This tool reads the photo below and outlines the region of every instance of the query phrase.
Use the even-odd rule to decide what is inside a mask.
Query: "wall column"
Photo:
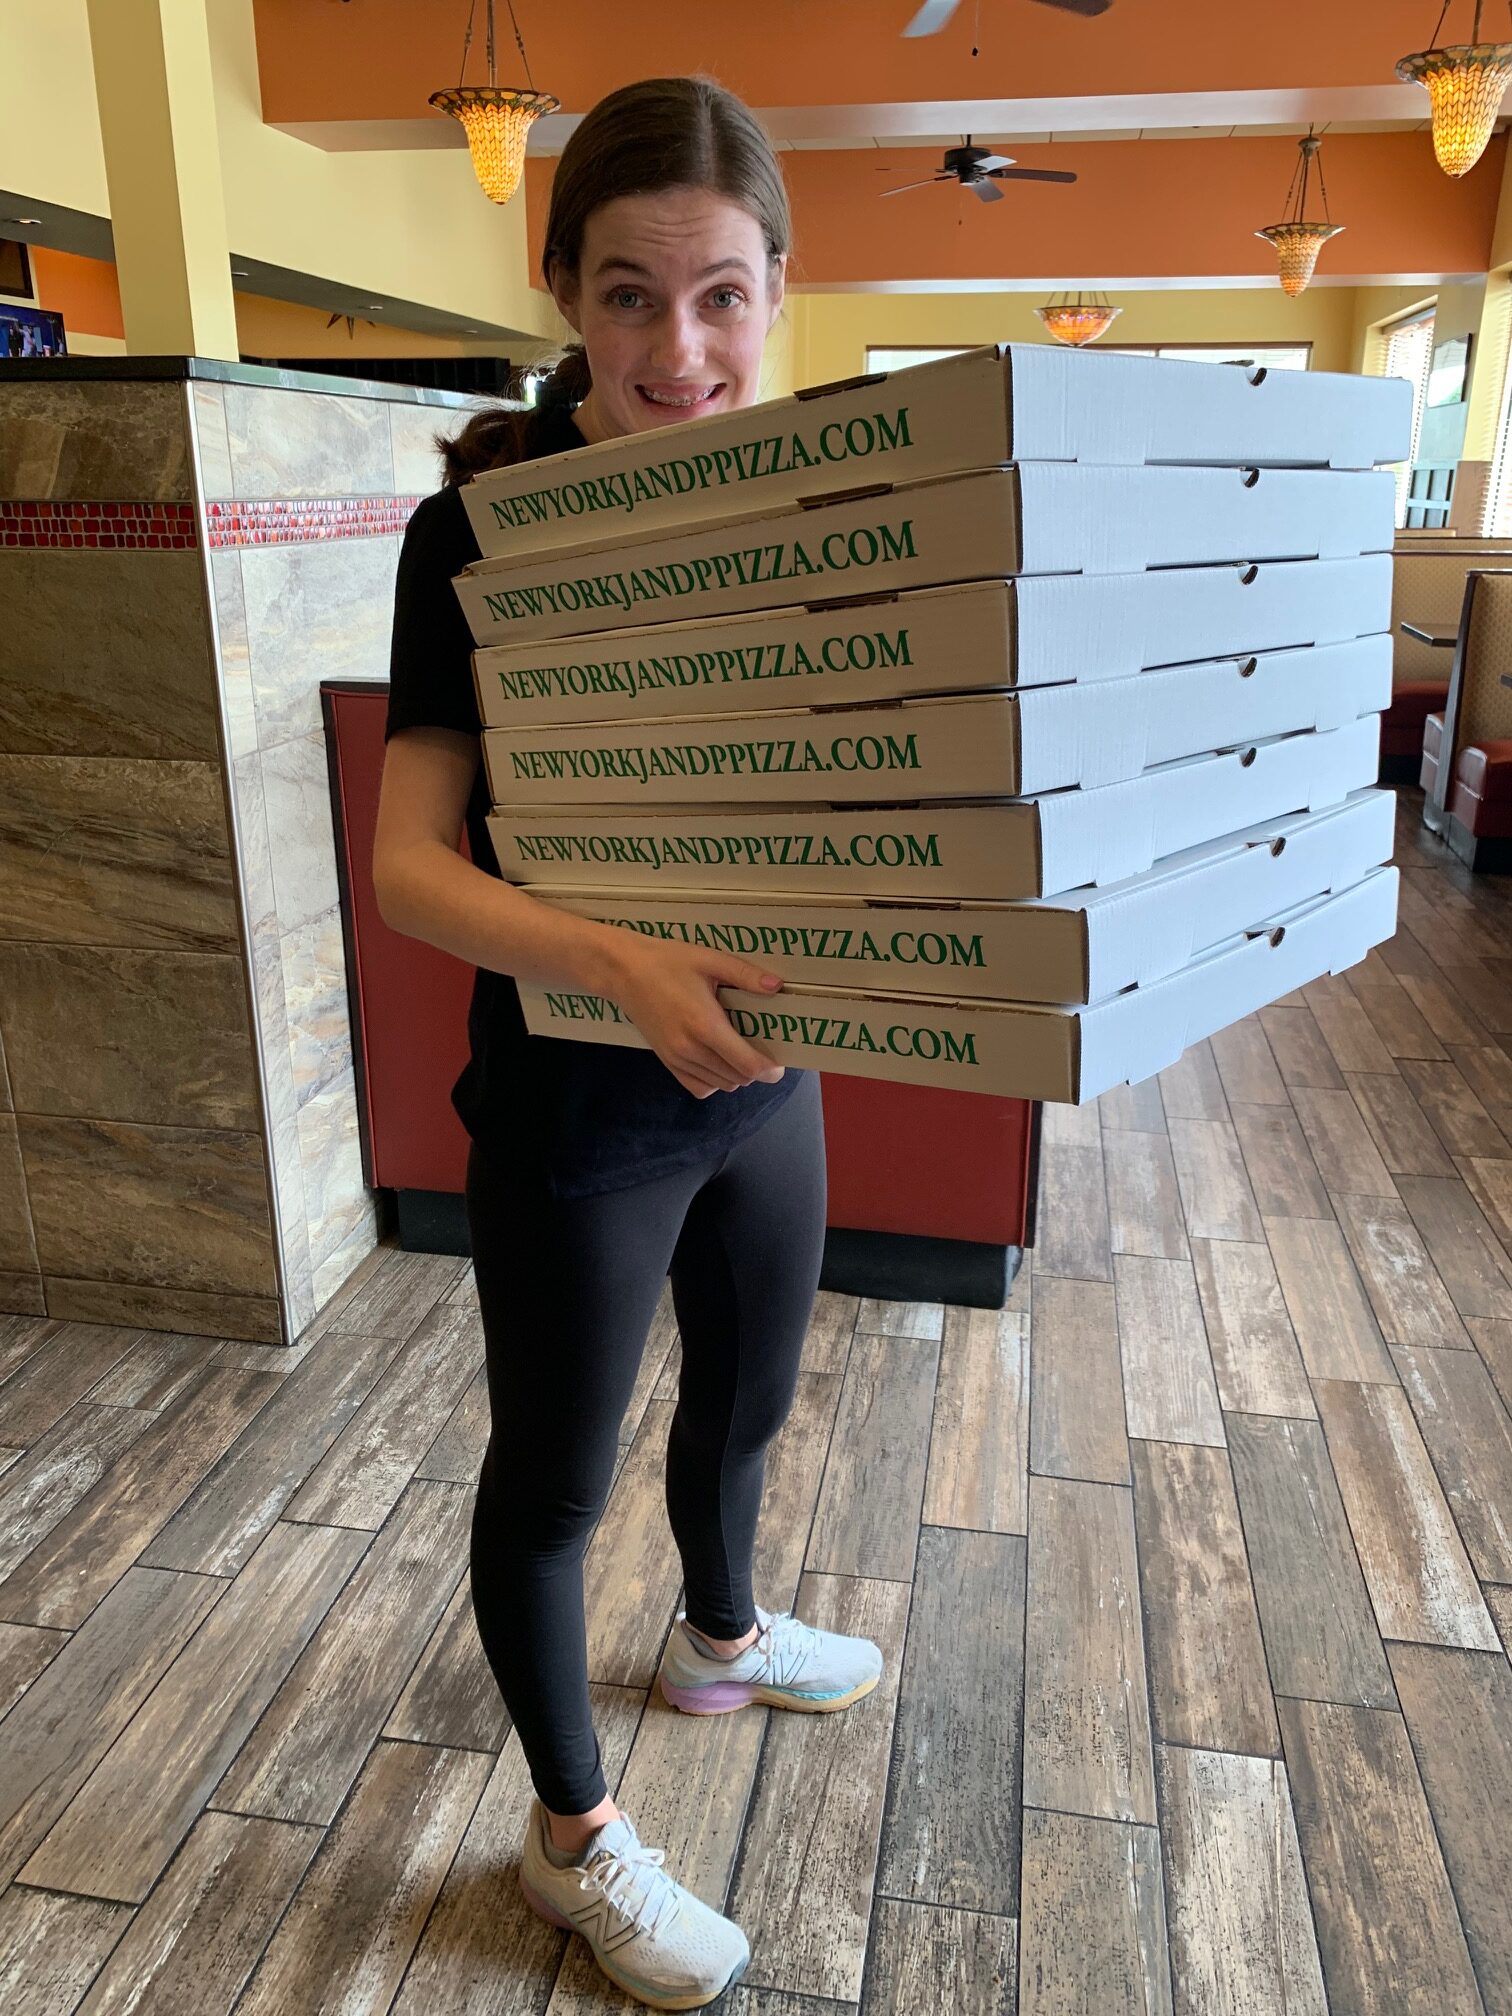
[[[205,0],[87,0],[93,60],[127,348],[130,354],[200,355],[235,360],[239,355]]]

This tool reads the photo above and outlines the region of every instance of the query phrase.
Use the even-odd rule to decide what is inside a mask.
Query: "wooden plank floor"
[[[1512,2016],[1512,887],[1468,875],[1419,829],[1416,793],[1400,805],[1401,931],[1352,973],[1307,987],[1092,1109],[1046,1111],[1039,1248],[1002,1313],[820,1297],[792,1415],[769,1460],[756,1585],[762,1602],[881,1642],[885,1683],[847,1715],[680,1718],[648,1691],[681,1588],[660,1494],[678,1346],[664,1301],[623,1431],[621,1470],[587,1562],[590,1658],[600,1739],[615,1792],[676,1873],[747,1928],[755,1959],[724,2005],[736,2016],[1006,2016]],[[522,1903],[513,1877],[529,1779],[474,1637],[464,1572],[472,1488],[487,1428],[478,1315],[460,1262],[380,1251],[297,1352],[10,1318],[0,1324],[0,1996],[7,2015],[302,2016],[509,2016],[633,2007]]]

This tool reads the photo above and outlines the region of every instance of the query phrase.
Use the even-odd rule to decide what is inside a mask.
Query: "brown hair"
[[[788,253],[792,224],[780,167],[767,135],[745,103],[708,77],[673,77],[642,80],[607,95],[588,113],[566,143],[554,177],[540,269],[549,289],[556,268],[576,276],[588,217],[602,205],[618,198],[680,187],[708,191],[740,204],[761,226],[769,258]],[[581,344],[568,346],[538,391],[536,412],[494,407],[475,414],[454,438],[437,437],[447,484],[454,485],[481,471],[527,458],[541,409],[578,405],[592,385],[588,359]]]

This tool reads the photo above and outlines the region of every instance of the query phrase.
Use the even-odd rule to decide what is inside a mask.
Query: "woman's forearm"
[[[374,881],[380,912],[391,928],[433,945],[473,965],[536,983],[600,992],[612,991],[618,975],[618,929],[545,904],[487,873],[442,842],[419,843],[387,863]]]

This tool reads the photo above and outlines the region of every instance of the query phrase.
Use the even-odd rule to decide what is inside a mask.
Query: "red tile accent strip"
[[[206,504],[207,540],[211,548],[271,544],[284,544],[344,538],[401,534],[421,499],[416,495],[296,500],[220,500]]]
[[[0,548],[39,547],[114,549],[186,549],[199,545],[193,504],[146,501],[91,502],[24,500],[0,502]],[[206,542],[212,549],[402,534],[420,499],[419,495],[378,496],[300,500],[218,500],[205,505]]]
[[[0,547],[123,548],[163,550],[193,548],[199,544],[192,503],[144,501],[99,502],[25,500],[0,502]]]

